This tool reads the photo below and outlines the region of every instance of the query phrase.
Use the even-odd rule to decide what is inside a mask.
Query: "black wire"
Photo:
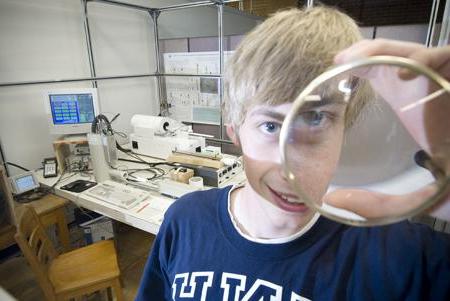
[[[153,163],[145,161],[139,161],[127,159],[121,158],[120,158],[117,160],[128,162],[141,164],[144,163],[150,165],[150,167],[154,167],[160,165],[165,165],[174,167],[178,167],[182,166],[178,163],[160,162],[155,162]]]
[[[129,176],[136,179],[136,178],[133,174],[137,172],[145,171],[149,172],[153,174],[153,176],[151,177],[145,178],[148,180],[153,180],[161,177],[167,174],[165,170],[157,167],[149,167],[151,168],[139,169],[130,169],[126,170],[128,175]]]
[[[125,153],[129,153],[133,151],[131,149],[127,149],[123,148],[120,144],[118,144],[116,140],[116,146],[118,150],[123,152]]]
[[[113,123],[120,115],[120,113],[118,113],[111,119],[110,123]]]
[[[118,131],[114,130],[114,134],[115,134],[123,138],[127,138],[129,136],[123,132]]]
[[[141,158],[136,154],[131,151],[131,150],[129,151],[121,147],[117,149],[120,151],[121,151],[131,157],[135,159],[139,160],[139,162],[134,161],[130,161],[132,162],[139,163],[143,163],[148,164],[150,163],[146,161]],[[118,159],[121,160],[123,159]]]
[[[98,114],[94,119],[91,125],[91,132],[99,134],[100,133],[104,133],[106,136],[109,132],[109,134],[113,135],[114,133],[110,122],[106,116],[101,114]]]
[[[15,167],[22,170],[26,171],[30,171],[30,170],[17,164],[9,162],[6,162],[4,163]]]
[[[51,193],[57,184],[64,180],[66,180],[74,176],[76,174],[69,175],[68,177],[62,178],[65,173],[66,175],[66,171],[64,171],[59,177],[58,179],[52,186],[44,188],[39,188],[30,193],[26,193],[20,196],[15,196],[15,200],[20,203],[26,203],[34,201],[39,199]]]

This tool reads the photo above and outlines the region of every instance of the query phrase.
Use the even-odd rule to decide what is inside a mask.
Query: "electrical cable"
[[[110,122],[106,116],[102,114],[98,114],[94,119],[91,126],[91,132],[97,134],[98,134],[102,133],[106,135],[108,134],[113,135],[114,133]],[[104,129],[104,126],[106,126],[106,129]]]
[[[17,202],[22,203],[28,203],[39,199],[51,193],[55,186],[63,180],[65,180],[74,175],[72,175],[63,179],[62,178],[65,173],[66,172],[63,172],[52,186],[44,188],[38,188],[33,191],[28,193],[24,193],[23,195],[15,196],[14,198]]]
[[[114,134],[115,134],[125,139],[128,138],[128,135],[123,132],[118,131],[114,130]]]
[[[113,123],[120,115],[120,113],[118,113],[111,119],[110,123]]]
[[[178,163],[162,162],[148,162],[140,158],[139,157],[139,161],[122,158],[117,159],[120,161],[131,162],[129,163],[145,164],[149,165],[152,167],[160,165],[165,165],[174,167],[178,167],[182,165]],[[131,154],[127,154],[134,158],[138,158],[137,155],[138,154],[133,153]],[[136,157],[132,156],[135,155],[136,155]]]
[[[117,149],[125,153],[128,153],[133,151],[131,149],[127,149],[123,148],[120,144],[118,144],[116,140],[116,145]]]
[[[5,162],[5,164],[7,164],[22,170],[26,171],[30,171],[30,170],[17,164],[9,162]]]

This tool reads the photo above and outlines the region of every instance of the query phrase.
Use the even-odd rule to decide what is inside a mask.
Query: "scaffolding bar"
[[[224,88],[223,78],[224,66],[224,55],[223,40],[224,36],[223,27],[223,4],[218,4],[217,6],[218,18],[218,44],[219,52],[219,74],[221,75],[219,79],[218,78],[219,84],[219,103],[221,107],[223,102]],[[222,141],[223,139],[223,119],[222,114],[220,114],[219,131],[219,137]]]
[[[27,81],[17,82],[12,82],[0,83],[0,87],[21,86],[28,85],[51,84],[67,83],[72,82],[95,81],[105,80],[122,79],[134,78],[149,77],[191,77],[214,78],[220,78],[220,75],[204,74],[168,74],[160,73],[162,74],[152,73],[147,74],[123,75],[111,76],[93,77],[71,78],[66,79],[44,80]]]
[[[224,1],[201,1],[175,5],[158,8],[156,9],[159,11],[167,11],[183,9],[197,7],[205,6],[209,6],[218,4],[222,5],[223,4],[236,2],[240,2],[243,0],[226,0]]]
[[[161,62],[160,55],[159,38],[158,23],[158,19],[160,12],[158,11],[151,11],[149,13],[153,21],[154,27],[153,25],[154,33],[154,40],[156,72],[157,75],[161,75]],[[167,100],[163,98],[162,80],[160,76],[157,76],[157,97],[159,101],[160,113],[163,116],[169,115],[167,111],[169,106],[168,105]]]
[[[88,18],[87,5],[87,0],[81,0],[82,4],[82,8],[84,25],[85,39],[86,43],[89,62],[90,72],[91,77],[94,78],[96,77],[96,73],[94,60],[92,46],[90,30]],[[97,88],[97,82],[93,79],[92,84],[93,88]]]
[[[151,11],[155,10],[154,8],[137,5],[133,4],[116,1],[110,0],[88,0],[86,1],[93,2],[97,2],[111,5],[129,8],[132,9],[140,10],[145,11]]]
[[[439,8],[440,2],[440,0],[433,0],[432,8],[431,10],[429,23],[425,45],[428,47],[432,47],[434,35],[435,28],[436,24],[436,20]]]
[[[111,0],[86,0],[92,2],[97,2],[117,6],[133,9],[145,11],[166,11],[182,9],[195,7],[206,6],[214,5],[218,3],[227,3],[240,2],[244,0],[226,0],[222,1],[218,0],[200,1],[182,4],[168,6],[159,8],[155,7],[150,7],[144,6],[123,2]]]
[[[29,85],[50,84],[56,84],[73,82],[94,81],[104,80],[121,79],[131,78],[148,77],[155,76],[155,74],[140,74],[136,75],[122,75],[114,76],[92,77],[76,78],[49,80],[27,81],[18,82],[4,83],[0,83],[0,88],[2,87],[19,86]]]
[[[438,45],[440,47],[446,46],[449,44],[450,26],[450,1],[446,1],[444,12],[443,14],[441,27]]]
[[[166,73],[163,73],[159,74],[155,74],[155,76],[164,76],[171,77],[169,76],[176,77],[198,77],[215,78],[219,78],[222,76],[219,74],[176,74]]]

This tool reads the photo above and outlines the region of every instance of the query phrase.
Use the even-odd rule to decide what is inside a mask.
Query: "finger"
[[[436,70],[439,74],[445,78],[445,79],[450,80],[450,60],[448,61],[442,65],[441,66],[438,70]]]
[[[368,218],[379,218],[391,216],[399,216],[411,211],[420,206],[429,198],[436,193],[437,189],[435,185],[431,184],[417,191],[403,195],[392,195],[359,189],[340,189],[328,194],[324,197],[323,201],[331,206],[350,211],[363,217]]]
[[[445,47],[422,49],[419,50],[410,54],[409,58],[414,60],[436,71],[448,80],[450,77],[450,46]]]
[[[420,44],[409,42],[404,42],[391,40],[381,39],[376,39],[374,40],[363,40],[357,43],[342,51],[335,56],[335,63],[340,64],[349,62],[353,60],[377,55],[387,55],[407,57],[413,53],[421,49],[425,49],[425,46]]]
[[[354,213],[366,218],[377,218],[382,217],[385,213],[382,207],[383,202],[385,201],[385,197],[376,193],[371,192],[363,190],[351,189],[340,189],[328,194],[324,197],[323,202],[337,208],[353,212]]]

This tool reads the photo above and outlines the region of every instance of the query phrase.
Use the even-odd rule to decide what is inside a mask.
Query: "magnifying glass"
[[[342,223],[360,226],[368,226],[392,223],[418,214],[442,200],[450,191],[450,83],[432,70],[409,59],[389,56],[376,56],[338,66],[318,76],[297,97],[283,123],[280,135],[280,149],[285,176],[298,198],[297,202],[303,202],[323,215]]]

